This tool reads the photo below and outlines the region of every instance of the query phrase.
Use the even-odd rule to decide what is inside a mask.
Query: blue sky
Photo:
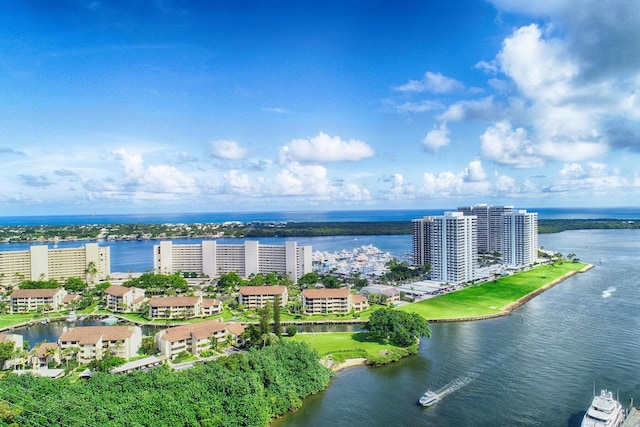
[[[99,213],[438,208],[481,202],[525,207],[638,205],[640,184],[640,11],[635,0],[606,2],[583,0],[578,8],[571,0],[333,1],[31,1],[5,1],[0,17],[0,216]]]

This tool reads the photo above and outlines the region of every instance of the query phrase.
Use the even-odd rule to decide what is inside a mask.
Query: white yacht
[[[421,406],[430,406],[436,403],[440,398],[438,394],[430,390],[429,390],[422,396],[420,398],[418,402]]]
[[[620,427],[624,422],[626,414],[622,406],[613,396],[611,391],[602,390],[600,394],[595,396],[581,423],[581,427]]]
[[[71,310],[68,315],[66,319],[67,322],[75,322],[78,318],[75,311],[73,310]]]

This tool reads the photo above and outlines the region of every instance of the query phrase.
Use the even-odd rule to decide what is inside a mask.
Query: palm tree
[[[44,354],[45,354],[47,362],[48,363],[53,359],[54,359],[56,354],[58,353],[59,349],[57,346],[49,346],[51,347],[47,347]]]
[[[86,274],[90,284],[95,284],[95,276],[98,272],[98,270],[95,261],[94,262],[93,260],[88,263],[86,268],[85,270],[85,274]]]
[[[219,346],[219,342],[217,338],[218,337],[212,336],[209,339],[210,349],[214,351],[218,351]]]

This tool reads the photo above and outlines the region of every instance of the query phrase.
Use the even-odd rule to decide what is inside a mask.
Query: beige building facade
[[[269,303],[274,301],[276,296],[279,296],[280,300],[280,306],[285,307],[288,301],[288,291],[286,286],[241,286],[239,289],[238,303],[248,308],[260,308],[264,307]]]
[[[295,282],[304,275],[312,271],[312,246],[298,246],[295,241],[288,241],[283,245],[262,245],[257,241],[246,241],[242,244],[219,244],[214,240],[206,240],[198,244],[174,244],[170,241],[164,241],[154,247],[154,269],[155,273],[171,274],[179,271],[206,275],[214,279],[225,273],[234,272],[245,278],[257,274],[266,274],[274,272],[285,274]]]
[[[47,306],[52,311],[60,311],[64,306],[64,298],[68,295],[66,290],[62,288],[55,288],[53,289],[20,289],[14,290],[10,296],[11,309],[11,313],[17,313],[33,311],[41,307]]]
[[[116,285],[113,285],[105,290],[105,302],[108,309],[115,312],[125,312],[138,311],[145,299],[145,291],[142,289],[134,287],[128,287]]]
[[[65,328],[63,332],[58,339],[58,344],[62,353],[68,348],[73,348],[78,351],[76,356],[79,363],[88,363],[93,360],[102,358],[108,349],[114,356],[122,357],[126,360],[136,356],[142,344],[142,331],[140,327],[136,326],[80,326],[82,327]]]
[[[63,281],[71,277],[78,277],[90,283],[105,279],[110,273],[110,250],[109,246],[101,247],[96,243],[87,243],[83,247],[75,248],[50,248],[46,245],[32,245],[29,250],[17,251],[6,251],[0,252],[0,286],[13,286],[25,280],[47,280],[52,279]]]

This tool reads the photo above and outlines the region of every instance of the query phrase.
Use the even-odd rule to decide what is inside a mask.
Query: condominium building
[[[149,318],[184,318],[205,317],[221,313],[224,309],[221,301],[214,299],[205,299],[201,296],[193,297],[158,297],[149,299]]]
[[[13,343],[13,347],[14,351],[18,351],[23,349],[23,345],[24,341],[23,336],[18,334],[10,334],[0,333],[0,343]],[[0,370],[10,369],[15,367],[19,365],[20,363],[19,357],[17,357],[17,353],[13,352],[11,358],[4,361],[4,364],[0,365]]]
[[[144,289],[133,287],[128,287],[116,285],[112,285],[104,291],[107,310],[108,309],[115,312],[122,312],[137,311],[141,306],[145,299],[145,293]]]
[[[26,312],[36,310],[40,307],[46,307],[52,311],[58,311],[64,306],[64,300],[67,295],[67,291],[62,288],[54,288],[52,289],[20,289],[14,290],[10,296],[11,309],[11,313]]]
[[[174,359],[179,354],[186,351],[194,355],[198,355],[203,351],[211,348],[212,338],[219,342],[226,340],[227,336],[231,336],[232,343],[237,343],[246,326],[240,324],[219,322],[215,320],[211,320],[192,324],[182,325],[163,330],[157,333],[154,338],[157,347],[162,355],[170,359]]]
[[[241,286],[239,289],[238,303],[248,308],[258,308],[265,307],[269,303],[274,301],[276,296],[278,296],[280,301],[280,306],[282,307],[286,306],[288,299],[288,291],[286,286]]]
[[[513,206],[493,206],[486,204],[476,204],[476,205],[457,208],[458,212],[462,212],[466,216],[476,216],[477,240],[478,253],[491,253],[498,252],[502,253],[503,245],[503,215],[513,212]]]
[[[14,285],[24,280],[44,280],[55,279],[64,282],[67,278],[76,277],[91,282],[98,280],[104,280],[110,273],[110,250],[109,246],[101,247],[96,243],[88,243],[81,248],[57,248],[49,249],[47,245],[32,245],[29,250],[0,252],[0,286],[7,286]]]
[[[524,210],[517,210],[503,215],[503,245],[501,250],[502,256],[502,262],[507,265],[516,266],[525,266],[534,264],[537,260],[538,242],[538,220],[537,213],[531,213]]]
[[[477,245],[476,216],[466,216],[461,212],[445,212],[443,216],[427,216],[421,219],[413,219],[413,247],[414,263],[420,265],[430,264],[431,268],[431,278],[439,282],[462,283],[474,280],[477,266]]]
[[[352,296],[349,288],[340,288],[338,289],[304,289],[302,292],[302,306],[305,313],[310,314],[347,313],[353,308]],[[362,300],[358,300],[360,304]]]
[[[136,326],[83,326],[71,328],[65,327],[62,333],[58,339],[58,343],[61,352],[68,348],[73,348],[77,351],[76,356],[79,363],[88,363],[93,360],[100,359],[108,349],[113,355],[127,359],[135,357],[142,344],[142,331],[140,327]]]
[[[246,241],[242,244],[219,244],[214,240],[207,240],[197,244],[174,244],[170,241],[164,241],[154,247],[154,271],[158,273],[169,274],[180,271],[185,272],[203,274],[213,278],[229,272],[235,272],[244,278],[261,273],[266,274],[275,272],[287,275],[295,282],[303,275],[312,271],[312,246],[298,246],[296,241],[288,241],[283,245],[260,245],[258,241]]]

